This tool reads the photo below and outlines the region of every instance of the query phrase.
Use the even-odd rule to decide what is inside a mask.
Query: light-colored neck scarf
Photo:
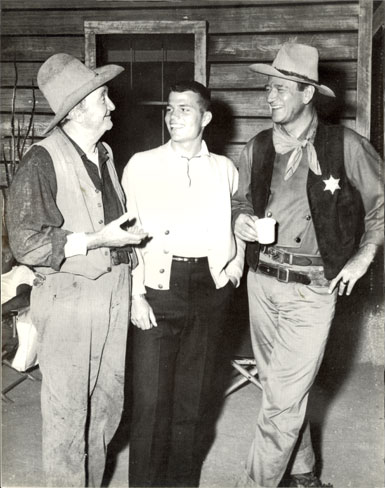
[[[307,156],[309,167],[315,174],[320,175],[322,174],[318,160],[315,148],[313,144],[318,123],[318,118],[316,112],[315,112],[306,134],[305,139],[300,140],[290,134],[278,124],[274,124],[273,129],[273,143],[276,153],[281,154],[285,154],[288,152],[293,151],[288,161],[285,173],[284,180],[288,180],[295,172],[299,165],[303,155],[303,149],[307,150]]]

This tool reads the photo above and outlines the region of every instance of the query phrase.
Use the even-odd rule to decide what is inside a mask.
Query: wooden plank
[[[333,32],[335,33],[301,34],[268,34],[262,35],[258,34],[232,35],[225,36],[221,35],[210,35],[208,50],[208,62],[238,62],[247,60],[251,62],[272,62],[281,45],[285,42],[290,41],[313,45],[319,50],[321,60],[353,60],[357,58],[357,44],[358,34],[355,32],[343,33],[345,32]],[[124,59],[127,57],[127,52],[115,50],[113,54],[113,62],[118,62],[119,58]]]
[[[82,36],[76,37],[40,37],[36,36],[26,37],[2,37],[1,56],[2,61],[14,61],[12,60],[32,62],[44,61],[50,56],[59,52],[65,52],[84,60],[84,39]]]
[[[375,36],[379,29],[384,27],[385,10],[385,6],[383,2],[382,2],[376,10],[373,15],[372,36]]]
[[[209,68],[209,87],[213,89],[242,89],[246,88],[253,89],[262,89],[266,83],[266,76],[254,72],[249,69],[250,63],[228,63],[222,64],[212,63]],[[345,62],[321,62],[319,66],[320,79],[323,84],[344,86],[347,89],[356,89],[357,76],[356,63],[353,61]]]
[[[36,114],[33,121],[34,135],[36,138],[40,138],[44,137],[43,134],[44,131],[52,120],[53,115],[46,115]],[[3,114],[0,123],[0,131],[3,137],[11,137],[11,114]],[[21,134],[25,134],[28,126],[29,118],[28,112],[24,117],[19,114],[16,117],[17,120],[15,121],[16,129],[19,124],[20,126]]]
[[[222,62],[247,60],[259,62],[272,62],[281,45],[285,42],[295,42],[313,45],[319,50],[321,60],[351,60],[357,58],[357,39],[358,37],[356,32],[330,32],[328,33],[297,34],[291,33],[285,34],[279,33],[269,34],[233,35],[224,36],[216,35],[211,35],[209,45],[209,60]]]
[[[18,62],[17,65],[18,82],[18,86],[31,86],[33,82],[36,86],[37,82],[36,79],[38,70],[41,66],[41,62],[33,63],[22,63]],[[13,62],[4,62],[0,64],[0,74],[1,86],[13,86],[15,81],[15,70]]]
[[[16,102],[15,107],[17,112],[25,112],[29,113],[31,109],[33,101],[31,89],[22,89],[17,89],[16,98]],[[0,111],[5,112],[11,112],[12,94],[13,90],[10,88],[5,88],[1,90],[0,105]],[[36,104],[36,113],[40,112],[46,113],[52,111],[49,107],[48,103],[38,88],[35,90]]]
[[[218,110],[226,110],[232,117],[270,117],[270,112],[269,107],[266,101],[265,92],[256,90],[242,91],[231,91],[213,91],[212,94],[213,105],[218,107]],[[322,100],[323,108],[328,111],[339,112],[341,117],[349,118],[356,115],[356,90],[347,90],[344,94],[342,99],[330,100],[326,100],[326,97]]]
[[[208,62],[240,62],[246,60],[252,62],[272,62],[281,44],[286,41],[295,41],[315,45],[319,50],[321,60],[351,60],[357,58],[357,33],[332,33],[334,34],[301,35],[292,35],[287,36],[277,35],[210,36],[208,50]],[[15,60],[28,62],[43,61],[51,55],[57,52],[66,52],[84,60],[84,37],[64,37],[60,36],[50,37],[40,36],[22,37],[11,37],[3,36],[2,41],[2,61],[11,61]],[[118,60],[118,52],[113,54]]]
[[[360,0],[359,35],[358,40],[357,95],[356,131],[370,140],[370,121],[371,99],[371,85],[372,63],[372,23],[373,5],[372,0]]]
[[[134,21],[161,20],[170,20],[182,22],[186,20],[201,20],[209,22],[209,34],[219,33],[276,32],[298,32],[299,26],[302,31],[353,31],[358,29],[358,7],[357,3],[335,4],[325,4],[322,9],[322,16],[318,4],[299,4],[282,5],[240,6],[209,8],[155,8],[107,11],[103,10],[46,10],[43,15],[37,10],[26,10],[21,16],[19,11],[3,11],[3,35],[45,35],[50,34],[61,35],[65,34],[76,35],[83,33],[84,20]]]
[[[82,0],[81,3],[77,0],[66,0],[64,3],[63,0],[34,0],[33,5],[33,9],[63,9],[96,9],[135,8],[171,7],[176,8],[181,6],[186,7],[197,7],[197,0],[167,0],[169,1],[158,0]],[[199,0],[199,6],[219,6],[250,5],[254,6],[258,5],[287,4],[292,4],[294,0]],[[2,10],[12,10],[31,9],[31,0],[2,0]],[[337,0],[304,0],[308,4],[320,4],[335,3]],[[338,3],[352,3],[352,0],[338,0]]]
[[[158,21],[152,21],[141,22],[125,21],[118,22],[112,21],[86,21],[84,26],[85,32],[85,54],[87,66],[96,67],[96,46],[95,37],[99,34],[146,34],[150,35],[157,34],[194,34],[194,79],[206,85],[207,81],[206,71],[207,63],[207,22],[203,21],[187,21],[181,22],[156,20]],[[119,59],[115,51],[114,57]],[[173,56],[171,52],[171,57],[170,61]]]

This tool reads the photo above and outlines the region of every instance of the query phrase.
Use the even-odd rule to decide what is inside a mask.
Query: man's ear
[[[202,125],[203,129],[205,127],[211,122],[212,118],[212,112],[210,111],[205,111],[203,115],[202,121]]]
[[[79,103],[73,108],[71,109],[67,116],[67,119],[73,120],[79,122],[81,121],[83,115],[83,111]]]
[[[315,87],[312,85],[307,85],[304,90],[303,95],[304,93],[303,100],[303,101],[306,105],[310,103],[312,100],[314,96],[315,92]]]

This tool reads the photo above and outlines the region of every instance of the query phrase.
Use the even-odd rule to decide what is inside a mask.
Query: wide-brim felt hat
[[[55,115],[53,119],[43,133],[46,134],[51,130],[79,103],[88,95],[98,88],[104,85],[122,72],[124,68],[120,66],[111,64],[93,69],[88,68],[78,59],[71,55],[63,53],[59,53],[52,56],[45,61],[38,71],[37,80],[39,88],[47,100]]]
[[[315,47],[307,45],[288,42],[282,45],[273,61],[272,65],[260,64],[259,63],[250,65],[249,68],[254,71],[268,76],[272,76],[312,85],[323,95],[331,97],[335,97],[335,93],[325,85],[319,84],[318,69],[318,64],[319,56],[318,51]]]

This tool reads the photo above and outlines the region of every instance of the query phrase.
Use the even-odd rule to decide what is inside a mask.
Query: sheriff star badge
[[[341,188],[339,184],[340,179],[336,179],[331,175],[328,180],[323,180],[325,184],[325,186],[324,191],[325,191],[329,190],[332,194],[333,195],[336,190]]]

